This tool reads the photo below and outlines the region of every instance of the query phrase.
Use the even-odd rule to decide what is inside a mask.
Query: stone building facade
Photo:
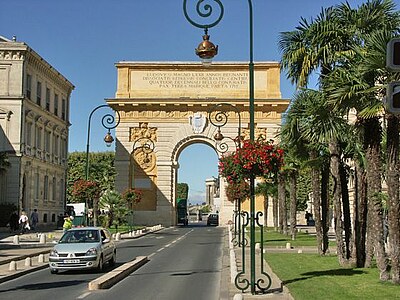
[[[43,226],[54,225],[57,221],[57,216],[64,212],[66,193],[66,182],[69,122],[69,111],[71,91],[75,88],[68,80],[25,43],[0,37],[0,152],[6,152],[10,163],[0,175],[0,203],[11,203],[16,205],[20,213],[23,209],[29,214],[36,208],[39,214],[39,224]]]
[[[248,63],[234,62],[217,62],[207,68],[196,62],[132,62],[124,61],[116,64],[118,76],[116,96],[112,99],[107,99],[107,103],[120,114],[120,122],[116,130],[116,152],[115,165],[117,172],[116,189],[121,192],[128,188],[137,188],[143,191],[142,201],[134,209],[134,219],[136,224],[149,224],[160,223],[168,226],[176,224],[176,186],[179,181],[178,174],[180,153],[187,147],[195,143],[205,144],[216,150],[218,156],[222,155],[218,150],[214,137],[218,129],[209,121],[209,112],[218,104],[227,103],[236,109],[229,111],[229,121],[222,129],[225,136],[234,137],[238,135],[239,115],[241,120],[241,133],[245,139],[249,137],[249,70]],[[275,139],[280,129],[282,116],[289,104],[289,99],[281,99],[280,84],[280,65],[276,62],[257,62],[254,67],[255,101],[255,138],[261,135],[267,139]],[[221,224],[225,224],[232,218],[233,204],[225,199],[224,181],[221,177],[219,196],[221,197],[219,210]],[[256,208],[263,209],[262,201]]]

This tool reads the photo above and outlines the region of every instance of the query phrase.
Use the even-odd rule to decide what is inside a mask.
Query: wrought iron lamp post
[[[241,116],[239,111],[236,106],[229,103],[218,103],[212,107],[208,114],[208,118],[211,124],[217,127],[217,133],[213,136],[216,142],[216,148],[217,152],[223,154],[229,151],[230,148],[228,143],[223,140],[230,139],[234,144],[236,150],[241,148],[241,140],[242,142],[241,131],[242,126],[241,123]],[[235,203],[234,218],[234,236],[232,240],[234,245],[246,245],[247,241],[243,235],[245,243],[243,243],[241,238],[242,234],[241,221],[242,216],[241,213],[241,199],[236,199]],[[222,134],[221,129],[223,127],[228,123],[229,119],[229,110],[234,110],[238,117],[238,132],[236,138],[227,137]]]
[[[110,147],[114,140],[112,136],[110,131],[118,126],[120,121],[120,116],[118,111],[116,111],[118,118],[116,122],[115,116],[109,113],[105,114],[101,119],[101,123],[104,128],[108,130],[108,131],[104,139],[107,147]],[[100,105],[94,108],[91,112],[88,119],[87,140],[86,150],[86,154],[85,179],[88,180],[89,178],[89,164],[90,166],[89,159],[90,138],[91,120],[92,116],[99,108],[110,107],[106,104]],[[85,204],[86,224],[88,224],[88,216],[87,212],[88,206],[88,199],[86,199]]]
[[[252,295],[260,291],[265,292],[271,285],[270,277],[265,273],[262,274],[267,275],[269,281],[266,288],[260,287],[261,283],[265,283],[264,279],[258,279],[256,282],[255,243],[255,226],[260,214],[255,212],[255,177],[253,174],[250,178],[250,215],[248,219],[250,226],[250,283],[248,279],[238,278],[243,273],[239,273],[236,279],[236,286],[243,291],[247,289],[250,285]],[[216,7],[219,8],[219,14],[215,21],[204,24],[200,24],[194,21],[189,15],[187,8],[187,0],[183,0],[183,8],[185,17],[193,26],[204,29],[205,33],[205,37],[196,50],[196,54],[202,59],[211,60],[217,53],[218,47],[209,42],[208,29],[214,27],[221,21],[224,12],[224,8],[221,0],[214,0]],[[253,6],[251,0],[247,0],[249,9],[249,39],[250,43],[249,48],[249,89],[250,139],[254,141],[255,130],[254,129],[254,73],[253,50]],[[196,12],[203,20],[207,20],[213,13],[213,7],[209,4],[204,4],[202,0],[197,0]],[[255,291],[257,287],[259,291]]]

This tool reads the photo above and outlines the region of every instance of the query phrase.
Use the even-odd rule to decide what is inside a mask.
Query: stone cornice
[[[176,111],[185,110],[191,108],[194,110],[207,110],[216,104],[221,103],[229,103],[235,106],[241,110],[248,110],[249,104],[249,99],[219,99],[217,100],[212,98],[208,99],[181,98],[175,99],[164,99],[160,100],[150,99],[133,99],[129,98],[125,99],[119,98],[117,99],[106,99],[106,101],[114,110],[123,111],[131,111],[133,106],[137,110],[165,111],[178,110]],[[275,111],[279,113],[285,112],[291,100],[287,99],[255,99],[255,110],[264,110]]]
[[[68,96],[75,87],[72,83],[68,81],[65,77],[25,43],[17,42],[0,42],[0,60],[7,61],[23,61],[25,60],[29,63],[41,73],[48,77],[54,81],[67,91]]]

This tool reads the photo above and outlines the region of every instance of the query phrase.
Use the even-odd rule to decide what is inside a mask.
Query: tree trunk
[[[297,179],[296,175],[296,171],[290,171],[289,175],[290,185],[290,225],[291,239],[294,240],[296,239],[296,235],[297,227],[296,229],[297,213],[297,185],[296,181]]]
[[[346,248],[344,244],[343,238],[343,234],[342,209],[342,198],[341,200],[342,192],[342,187],[339,168],[340,162],[339,154],[336,142],[329,142],[329,149],[331,157],[330,161],[331,171],[334,187],[333,194],[334,214],[335,234],[337,246],[337,254],[340,266],[347,266]]]
[[[352,252],[352,243],[351,245],[352,237],[352,233],[350,208],[350,204],[348,186],[347,173],[345,169],[344,165],[342,161],[340,161],[339,169],[342,191],[342,195],[343,223],[344,227],[345,243],[346,259],[353,261],[353,257],[351,256]]]
[[[330,217],[329,194],[329,176],[330,178],[329,163],[327,162],[323,164],[321,172],[321,209],[322,243],[322,253],[325,254],[329,251],[329,232],[331,221]]]
[[[100,199],[96,198],[93,201],[93,226],[97,226],[98,214],[98,200]]]
[[[275,231],[278,231],[279,223],[279,218],[278,213],[279,211],[278,198],[275,194],[273,197],[273,222]]]
[[[279,209],[279,232],[282,234],[287,234],[287,222],[286,201],[286,193],[285,182],[285,178],[284,174],[280,172],[278,175],[278,189]]]
[[[355,160],[356,167],[355,168],[355,177],[356,175],[355,184],[356,182],[355,191],[355,198],[353,203],[354,207],[354,249],[356,260],[356,266],[360,268],[365,267],[366,257],[366,243],[367,221],[367,193],[366,176],[365,169]]]
[[[366,158],[368,163],[367,168],[368,205],[368,212],[371,212],[369,222],[371,222],[371,237],[373,241],[374,252],[377,266],[380,271],[380,280],[384,281],[389,280],[388,263],[385,251],[383,225],[383,209],[381,193],[382,192],[381,181],[381,176],[382,172],[380,151],[381,133],[381,126],[378,118],[367,119],[364,125],[365,132]]]
[[[388,115],[387,130],[387,177],[388,199],[388,218],[387,222],[388,226],[388,230],[389,254],[391,258],[391,275],[393,283],[400,284],[400,213],[399,190],[399,119],[393,115]]]
[[[312,189],[312,198],[314,211],[313,212],[315,223],[316,233],[318,252],[321,255],[325,254],[323,250],[322,226],[321,215],[320,210],[321,212],[321,192],[320,187],[321,189],[320,171],[318,167],[313,166],[311,171]],[[313,150],[310,154],[310,160],[317,160],[317,152]]]
[[[264,206],[264,228],[267,228],[268,222],[268,210],[269,204],[268,206],[269,197],[266,195],[264,195],[264,204],[263,202]]]

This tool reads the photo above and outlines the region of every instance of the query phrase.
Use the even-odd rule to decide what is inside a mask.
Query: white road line
[[[87,292],[77,297],[77,299],[83,299],[91,294],[90,292]]]

